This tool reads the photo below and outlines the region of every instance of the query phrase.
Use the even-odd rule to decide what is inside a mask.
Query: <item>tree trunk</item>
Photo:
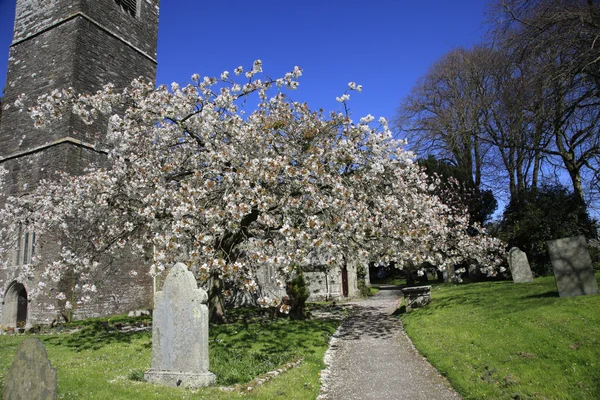
[[[225,231],[215,242],[215,247],[219,249],[223,257],[228,263],[233,264],[237,259],[239,252],[235,250],[237,245],[245,240],[248,235],[248,228],[251,223],[257,220],[260,212],[255,208],[248,214],[243,217],[240,224],[240,228],[235,232]],[[210,277],[209,284],[209,301],[208,301],[210,320],[213,323],[226,323],[224,299],[224,282],[216,272]]]
[[[532,189],[536,189],[538,187],[539,175],[541,163],[541,152],[538,150],[536,150],[534,158],[534,163],[532,175],[532,182],[531,187]]]
[[[444,280],[444,276],[443,271],[442,271],[438,269],[436,269],[436,273],[438,281],[443,282]]]
[[[581,205],[585,206],[585,200],[583,187],[580,173],[580,169],[569,165],[565,163],[567,165],[567,169],[572,182],[574,192],[578,199]]]
[[[473,134],[473,147],[475,167],[475,174],[474,181],[475,187],[479,190],[481,186],[482,168],[482,157],[480,153],[480,143],[478,133]]]
[[[225,323],[226,321],[225,314],[224,297],[224,293],[223,289],[224,283],[222,279],[214,276],[210,278],[209,285],[210,286],[208,302],[209,314],[210,322],[218,324]]]
[[[555,123],[555,140],[557,148],[563,161],[563,163],[571,179],[574,192],[581,204],[585,207],[585,200],[580,171],[582,166],[577,162],[575,153],[573,149],[566,146],[564,142],[568,142],[564,133],[560,130],[560,126]]]

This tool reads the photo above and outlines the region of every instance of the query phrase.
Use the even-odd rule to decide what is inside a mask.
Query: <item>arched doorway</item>
[[[27,291],[23,284],[17,282],[13,282],[6,291],[4,298],[2,312],[2,325],[9,327],[25,327],[27,322],[28,304]]]

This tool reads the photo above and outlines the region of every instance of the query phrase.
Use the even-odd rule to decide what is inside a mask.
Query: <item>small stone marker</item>
[[[597,294],[599,291],[586,241],[584,236],[578,236],[548,241],[547,244],[559,293],[560,297],[567,297],[593,294]]]
[[[170,271],[164,283],[163,290],[156,293],[153,317],[152,340],[152,367],[145,375],[145,379],[151,383],[192,388],[206,386],[214,383],[216,379],[215,375],[209,372],[208,343],[208,309],[206,305],[208,297],[206,291],[198,287],[193,275],[183,263],[177,263]]]
[[[445,283],[447,283],[455,281],[455,276],[456,278],[455,272],[455,268],[454,266],[450,266],[450,267],[444,269],[443,272],[443,279]]]
[[[512,247],[509,252],[508,257],[508,262],[512,277],[514,283],[518,283],[533,282],[534,278],[528,261],[526,253],[522,251],[516,247]]]
[[[50,400],[57,399],[57,372],[48,359],[46,350],[40,340],[35,338],[27,338],[19,346],[16,353],[14,361],[7,371],[4,377],[3,400]]]
[[[401,289],[404,296],[406,311],[409,312],[414,308],[423,307],[431,302],[431,286],[422,286],[418,287],[408,287]]]

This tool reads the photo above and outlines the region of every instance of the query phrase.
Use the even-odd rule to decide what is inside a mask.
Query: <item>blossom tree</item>
[[[491,273],[500,263],[495,251],[503,245],[482,232],[476,238],[468,234],[468,214],[442,203],[411,153],[403,149],[404,142],[393,138],[384,117],[376,121],[370,114],[355,123],[345,108],[350,94],[363,88],[351,82],[339,100],[342,112],[312,111],[306,104],[289,100],[284,91],[297,88],[300,67],[278,79],[263,77],[261,61],[256,61],[247,73],[239,67],[216,78],[192,76],[193,83],[186,86],[157,87],[137,80],[118,94],[110,84],[96,94],[77,95],[68,90],[56,91],[42,98],[30,112],[38,125],[74,112],[89,124],[102,115],[110,116],[109,131],[97,147],[107,152],[107,166],[91,166],[83,175],[73,176],[62,174],[54,180],[41,182],[31,195],[7,199],[0,219],[9,223],[1,229],[5,237],[13,236],[17,226],[27,221],[38,232],[57,231],[66,237],[60,259],[41,265],[49,282],[57,282],[67,270],[91,281],[102,254],[121,251],[126,246],[141,255],[151,255],[149,274],[157,274],[178,260],[186,263],[209,290],[212,319],[223,318],[223,298],[231,286],[253,292],[261,306],[276,306],[286,311],[286,305],[264,294],[256,281],[257,272],[267,267],[274,272],[273,281],[282,287],[302,266],[317,265],[333,266],[395,261],[399,268],[427,263],[443,268],[469,260]],[[256,100],[259,105],[249,114],[243,108]]]

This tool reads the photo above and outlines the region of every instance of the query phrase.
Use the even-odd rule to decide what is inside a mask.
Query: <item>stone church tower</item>
[[[94,92],[109,82],[120,88],[127,86],[133,79],[141,76],[150,80],[155,80],[159,0],[17,0],[13,42],[11,46],[7,79],[0,122],[0,164],[9,171],[7,178],[7,195],[27,194],[41,178],[51,178],[56,170],[77,174],[91,163],[102,163],[105,156],[95,151],[93,144],[107,131],[107,120],[89,126],[84,124],[75,116],[65,117],[48,128],[36,129],[26,112],[20,112],[12,105],[20,94],[24,93],[30,102],[56,88],[73,88],[76,93]],[[30,263],[33,254],[44,259],[50,259],[58,249],[51,239],[37,236],[24,227],[17,250],[10,257],[8,269],[0,270],[0,326],[30,325],[50,322],[57,317],[59,307],[51,291],[32,300],[28,294],[37,281],[24,281],[18,277],[22,266]],[[152,298],[152,282],[145,272],[132,277],[126,271],[142,267],[139,261],[129,259],[125,256],[118,267],[120,271],[105,276],[93,302],[76,308],[76,317],[105,315],[150,306]]]

